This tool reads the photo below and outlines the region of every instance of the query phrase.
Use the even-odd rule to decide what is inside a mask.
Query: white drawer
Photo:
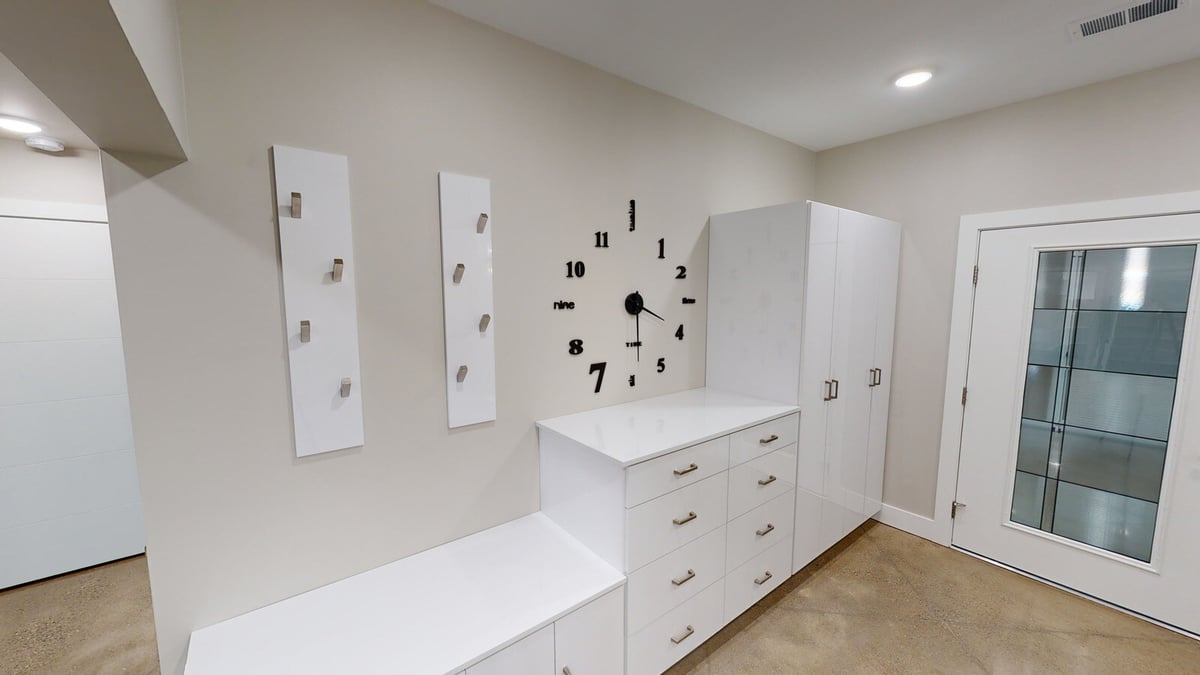
[[[532,675],[549,675],[554,672],[555,657],[554,626],[545,627],[466,669],[466,675],[513,675],[517,673]]]
[[[570,672],[574,675],[618,675],[624,671],[624,588],[617,588],[598,598],[556,621],[554,627],[555,660],[554,673]]]
[[[726,569],[733,569],[778,543],[786,541],[790,550],[792,543],[792,536],[794,517],[794,491],[788,491],[742,516],[730,521],[727,530],[727,553]]]
[[[785,541],[776,544],[728,574],[725,583],[725,607],[724,621],[728,624],[788,578],[791,571],[791,543]]]
[[[733,433],[730,438],[730,466],[748,461],[780,447],[797,442],[799,414],[793,414]]]
[[[725,527],[723,526],[639,569],[629,575],[627,583],[628,595],[627,634],[636,633],[654,620],[697,594],[706,587],[719,580],[725,574],[726,540]]]
[[[739,516],[795,487],[796,465],[796,445],[792,444],[748,462],[733,467],[729,472],[729,514],[731,518]]]
[[[631,466],[626,471],[626,506],[631,507],[672,491],[692,484],[727,469],[729,464],[729,436],[685,448],[657,458]]]
[[[722,472],[690,486],[674,491],[626,511],[626,573],[631,572],[724,524],[727,519],[727,472]]]
[[[682,658],[718,631],[723,625],[724,584],[718,581],[703,590],[697,595],[632,636],[628,639],[628,675],[658,675]]]

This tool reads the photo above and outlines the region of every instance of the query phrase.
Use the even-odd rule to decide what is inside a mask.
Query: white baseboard
[[[949,541],[943,541],[939,527],[934,519],[907,511],[884,503],[881,510],[874,519],[885,524],[945,546],[949,545]]]

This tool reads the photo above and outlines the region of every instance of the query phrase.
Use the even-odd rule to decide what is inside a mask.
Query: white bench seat
[[[622,575],[541,513],[536,513],[193,632],[185,670],[186,675],[288,674],[457,673],[550,624],[625,583]]]

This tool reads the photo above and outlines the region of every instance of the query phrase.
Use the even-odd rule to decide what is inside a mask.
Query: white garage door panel
[[[0,475],[0,530],[61,518],[91,510],[101,510],[138,503],[139,490],[133,453],[131,449],[96,455],[6,468]]]
[[[120,338],[94,341],[64,342],[32,342],[0,344],[0,372],[5,374],[0,380],[0,405],[6,405],[126,394],[126,388],[122,347]]]
[[[111,279],[80,280],[10,279],[0,278],[0,308],[3,308],[4,320],[0,324],[0,342],[16,342],[119,338],[120,332],[115,285]]]
[[[108,224],[13,218],[0,217],[0,239],[4,245],[0,247],[0,278],[19,279],[113,279],[113,273]]]
[[[125,449],[133,447],[128,398],[124,395],[109,397],[71,400],[0,407],[0,468],[62,459]]]
[[[5,544],[0,547],[0,589],[108,561],[143,553],[145,540],[140,503],[100,511],[96,511],[1,531],[0,540]]]

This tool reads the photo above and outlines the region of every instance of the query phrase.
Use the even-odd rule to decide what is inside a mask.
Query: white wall
[[[817,199],[899,221],[904,227],[884,502],[925,517],[933,515],[958,222],[964,214],[1200,189],[1200,136],[1195,127],[1200,115],[1200,59],[819,153],[817,163]]]
[[[99,152],[87,150],[69,150],[56,156],[35,151],[27,147],[22,141],[0,138],[0,199],[12,199],[104,205],[105,199]]]
[[[189,631],[538,509],[535,419],[703,385],[707,215],[810,197],[814,156],[810,152],[606,74],[416,0],[352,0],[338,3],[242,2],[223,0],[181,4],[180,18],[192,153],[184,165],[105,155],[104,162],[137,447],[147,518],[150,569],[163,672],[179,672]],[[294,456],[268,147],[275,143],[346,154],[350,161],[366,441],[363,448],[297,460]],[[439,169],[491,178],[499,420],[451,432],[446,427],[437,184]],[[635,389],[624,383],[626,322],[618,303],[634,286],[666,297],[693,288],[701,303],[688,307],[688,337],[663,376],[643,376]],[[615,366],[597,396],[586,363],[566,356],[567,333],[590,341]],[[673,264],[688,265],[690,286],[675,283],[654,257],[657,237],[667,237]],[[551,301],[572,296],[598,309],[555,314]],[[584,280],[565,280],[563,262],[583,258],[590,263]],[[639,232],[632,238],[626,228],[627,199],[638,199]],[[610,229],[613,247],[599,257],[591,233]]]
[[[186,153],[189,147],[177,17],[177,0],[110,0],[110,4],[128,40],[163,111]]]

